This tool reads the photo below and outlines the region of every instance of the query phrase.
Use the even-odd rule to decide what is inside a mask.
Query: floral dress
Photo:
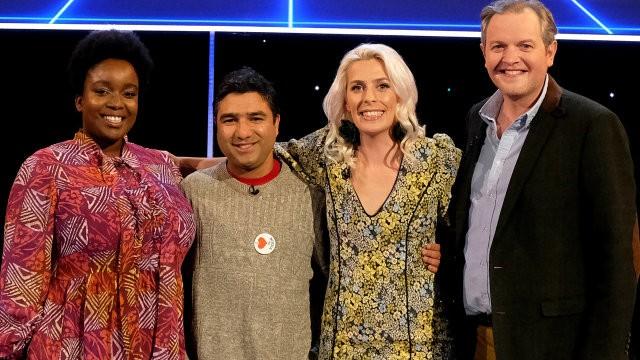
[[[427,271],[421,260],[420,252],[422,245],[435,242],[436,223],[444,219],[451,195],[450,191],[460,160],[460,152],[447,135],[435,135],[434,139],[423,137],[417,140],[402,161],[396,181],[387,199],[377,213],[369,215],[365,212],[349,179],[349,167],[345,164],[329,162],[323,155],[327,127],[298,140],[276,145],[276,152],[308,181],[324,188],[326,192],[327,216],[331,243],[330,250],[331,258],[329,278],[322,323],[320,359],[450,359],[453,343],[448,322],[444,315],[444,304],[435,282],[435,275]]]
[[[73,140],[62,142],[38,151],[24,162],[13,184],[6,214],[4,251],[0,274],[0,358],[17,357],[26,349],[28,359],[185,359],[181,264],[194,238],[195,228],[191,207],[178,186],[181,176],[167,154],[130,143],[124,145],[121,157],[114,158],[105,156],[96,143],[80,131]]]

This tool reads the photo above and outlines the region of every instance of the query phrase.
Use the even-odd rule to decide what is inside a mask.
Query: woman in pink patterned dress
[[[73,139],[39,150],[24,162],[14,182],[8,203],[4,232],[5,240],[0,275],[0,358],[18,358],[26,354],[29,359],[184,359],[183,294],[180,266],[194,236],[195,228],[190,205],[179,189],[180,173],[167,153],[145,148],[128,142],[126,136],[136,120],[139,98],[146,89],[148,74],[152,64],[147,49],[133,33],[112,30],[91,33],[79,43],[72,56],[69,68],[76,96],[75,104],[82,117],[82,126]]]

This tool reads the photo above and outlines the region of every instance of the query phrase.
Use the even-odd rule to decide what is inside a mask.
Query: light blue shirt
[[[491,307],[489,276],[489,255],[492,242],[508,186],[519,155],[530,128],[531,121],[537,113],[547,92],[548,76],[546,77],[542,92],[537,101],[527,112],[523,114],[498,138],[496,121],[502,105],[503,97],[499,89],[495,92],[479,111],[482,120],[487,123],[486,136],[472,178],[470,197],[469,223],[464,251],[465,259],[463,293],[463,298],[466,314],[471,315],[492,312]]]

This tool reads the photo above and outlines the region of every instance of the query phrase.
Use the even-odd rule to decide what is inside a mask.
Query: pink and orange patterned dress
[[[28,359],[185,359],[183,319],[183,290],[180,267],[194,237],[195,227],[190,205],[178,186],[181,176],[167,154],[126,142],[120,158],[106,157],[94,141],[82,132],[78,132],[73,140],[59,143],[38,151],[24,162],[14,182],[8,203],[4,234],[4,249],[0,273],[0,358],[18,357],[26,351]]]

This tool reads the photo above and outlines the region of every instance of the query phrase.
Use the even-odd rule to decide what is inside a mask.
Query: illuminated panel
[[[199,0],[164,1],[148,0],[135,1],[125,0],[76,0],[56,22],[61,24],[70,23],[77,23],[151,24],[227,25],[262,26],[288,26],[288,0],[280,0],[276,1],[264,0],[205,1]]]
[[[479,31],[479,13],[485,2],[474,0],[452,0],[445,2],[433,2],[421,0],[406,0],[401,2],[389,0],[239,0],[235,1],[205,0],[162,1],[158,0],[29,0],[19,1],[5,0],[0,2],[0,28],[40,28],[63,29],[67,28],[86,29],[110,25],[138,30],[188,31],[241,31],[264,32],[350,33],[359,30],[376,34],[386,31],[388,35],[433,36],[456,36]],[[627,36],[640,36],[640,0],[548,0],[547,5],[554,14],[562,37],[569,38],[573,35],[614,35],[619,36],[608,40],[620,40]],[[43,27],[39,25],[51,23],[57,26]]]
[[[178,2],[146,0],[133,2],[129,0],[77,0],[57,22],[62,23],[117,23],[136,24],[153,23],[164,24],[239,25],[272,26],[287,26],[288,0],[271,1],[265,0],[208,1],[196,0],[182,0]]]
[[[434,6],[434,2],[418,0],[403,1],[401,7],[397,1],[381,0],[353,1],[327,0],[323,1],[309,0],[296,0],[294,14],[294,26],[311,27],[346,27],[350,28],[369,27],[376,27],[390,29],[434,29],[467,30],[480,31],[480,11],[483,7],[478,1],[470,0],[446,2],[446,6]],[[551,10],[564,20],[564,24],[571,27],[592,28],[598,33],[602,30],[588,18],[584,16],[569,2],[553,3]]]
[[[556,1],[545,4],[552,13],[557,24],[559,33],[586,34],[608,34],[606,27],[601,24],[598,19],[591,16],[586,12],[584,7],[581,7],[579,3],[570,1]]]
[[[609,27],[613,34],[635,34],[640,35],[640,1],[636,0],[617,0],[613,1],[595,0],[579,0],[584,7],[588,8],[591,13],[598,18]]]
[[[471,30],[476,31],[480,30],[480,20],[479,16],[483,3],[475,1],[466,1],[456,0],[448,1],[445,6],[440,3],[412,0],[403,2],[401,7],[396,1],[382,0],[374,0],[355,2],[351,1],[347,2],[339,0],[326,0],[321,2],[314,0],[299,0],[295,2],[294,15],[294,27],[337,27],[360,28],[413,29],[435,29],[467,31]],[[606,34],[606,30],[571,1],[557,1],[546,4],[555,16],[561,32],[572,33]]]
[[[47,23],[56,13],[59,9],[63,7],[67,0],[53,1],[31,0],[16,1],[0,1],[0,22],[13,21],[11,22],[42,23]]]
[[[301,27],[374,27],[399,29],[452,28],[470,30],[478,30],[478,9],[474,6],[468,6],[469,1],[451,0],[444,6],[421,0],[411,0],[403,1],[401,7],[397,1],[381,0],[355,1],[327,0],[323,1],[309,0],[296,0],[294,10],[294,26]]]

